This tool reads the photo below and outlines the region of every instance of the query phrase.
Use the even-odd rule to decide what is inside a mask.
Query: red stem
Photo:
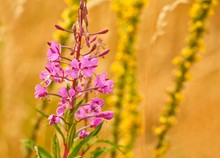
[[[68,158],[69,149],[68,148],[67,144],[64,144],[64,153],[63,158]]]

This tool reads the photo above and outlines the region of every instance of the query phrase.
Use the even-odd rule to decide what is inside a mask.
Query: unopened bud
[[[84,7],[84,0],[81,0],[80,3],[80,7],[79,7],[82,11]]]
[[[108,120],[110,120],[114,117],[114,113],[111,111],[106,111],[101,113],[97,116],[104,118]]]
[[[108,29],[101,31],[96,34],[104,34],[108,32]]]
[[[51,42],[47,42],[48,45],[51,46]]]
[[[56,24],[55,26],[58,30],[65,31],[65,29],[60,26]]]
[[[87,47],[90,47],[90,43],[88,39],[89,38],[85,38],[85,40]]]
[[[95,43],[92,47],[92,50],[91,48],[90,53],[94,51],[96,49],[97,45]]]
[[[95,36],[88,42],[93,43],[97,38],[97,36]]]
[[[106,50],[99,54],[99,57],[101,57],[109,53],[110,51],[110,49]]]

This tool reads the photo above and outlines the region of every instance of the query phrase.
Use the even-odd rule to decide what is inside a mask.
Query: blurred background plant
[[[182,51],[181,49],[181,54],[173,59],[173,63],[178,67],[173,71],[174,75],[174,85],[172,88],[168,88],[167,93],[168,93],[168,97],[166,105],[159,119],[160,125],[155,130],[155,134],[157,135],[158,139],[155,149],[155,158],[161,158],[165,157],[165,155],[168,149],[169,145],[166,140],[167,134],[170,129],[176,122],[176,114],[178,110],[178,106],[180,102],[183,99],[182,92],[183,89],[187,80],[191,79],[189,72],[192,66],[200,57],[200,51],[204,52],[204,35],[206,28],[207,19],[209,15],[213,14],[213,7],[218,2],[214,0],[196,0],[190,10],[190,16],[191,18],[189,26],[189,34],[186,39],[186,46]]]
[[[68,30],[71,30],[73,25],[76,21],[77,19],[78,7],[80,0],[65,0],[67,6],[62,13],[60,22],[58,22],[59,25]],[[40,115],[38,114],[33,125],[29,139],[34,142],[36,142],[38,135],[38,133],[40,129],[41,123],[45,117],[42,115]],[[57,30],[56,31],[54,34],[54,38],[56,42],[63,44],[61,45],[66,45],[71,34],[63,31]],[[38,110],[43,111],[45,111],[48,105],[48,101],[47,100],[43,100]],[[25,157],[28,158],[29,158],[32,156],[33,152],[30,147],[29,147],[25,153]],[[51,85],[47,88],[50,90],[52,90],[53,84],[55,83],[51,83]]]
[[[47,49],[46,43],[53,40],[52,36],[56,30],[51,27],[59,21],[61,13],[69,6],[62,0],[46,0],[21,1],[22,3],[10,0],[0,0],[0,14],[1,28],[3,28],[3,48],[1,45],[0,71],[1,69],[0,82],[1,106],[0,153],[4,158],[19,157],[23,157],[20,140],[30,135],[35,119],[33,119],[36,114],[35,107],[41,107],[41,101],[37,102],[34,98],[34,85],[39,82],[38,78],[39,72],[42,69],[45,62],[45,53]],[[189,17],[187,13],[193,1],[183,5],[179,5],[166,16],[165,22],[168,24],[163,29],[164,34],[152,43],[152,38],[157,30],[158,15],[162,12],[164,6],[174,3],[174,0],[169,0],[161,1],[149,1],[147,7],[143,7],[136,33],[137,38],[134,47],[136,52],[137,62],[136,77],[137,91],[142,96],[138,111],[144,114],[139,116],[142,126],[138,129],[144,132],[137,136],[137,140],[133,147],[134,157],[140,158],[148,156],[152,157],[154,152],[154,148],[152,144],[156,144],[156,139],[152,133],[152,129],[157,123],[159,115],[163,106],[163,99],[167,95],[162,91],[173,82],[170,72],[175,68],[170,62],[184,46],[184,39],[187,32]],[[219,132],[220,128],[219,109],[220,64],[218,61],[220,57],[219,39],[220,27],[219,14],[220,16],[220,5],[214,8],[215,15],[210,18],[207,27],[205,41],[207,54],[204,54],[203,60],[192,67],[193,80],[189,82],[183,92],[182,92],[186,99],[181,102],[181,107],[177,117],[178,123],[169,133],[168,140],[171,140],[172,147],[167,151],[167,157],[173,158],[176,157],[190,158],[201,157],[207,157],[218,158],[220,142]],[[111,48],[112,55],[102,63],[101,70],[109,68],[109,65],[115,60],[114,52],[118,52],[119,34],[118,16],[116,12],[111,9],[113,1],[103,0],[92,0],[88,3],[90,12],[89,16],[90,22],[96,24],[88,28],[93,31],[108,27],[110,31],[108,35],[104,40],[106,41],[106,46]],[[48,122],[43,119],[37,142],[50,149],[49,139],[53,132],[48,126]],[[110,128],[101,134],[110,138],[111,125]],[[16,4],[21,4],[22,12],[16,13]],[[48,112],[53,111],[53,107],[48,107]],[[128,12],[131,10],[125,9],[124,12]]]
[[[118,34],[117,51],[114,63],[112,65],[112,69],[114,73],[115,79],[115,94],[108,99],[112,101],[111,103],[114,107],[115,117],[113,125],[113,139],[114,143],[124,146],[127,155],[113,151],[111,155],[112,158],[120,158],[124,157],[131,158],[135,156],[132,150],[134,144],[137,136],[140,131],[140,115],[139,110],[140,97],[138,92],[137,73],[137,52],[135,48],[136,38],[137,33],[138,29],[138,25],[143,8],[146,2],[145,0],[131,0],[127,1],[121,0],[114,0],[112,3],[113,10],[116,12],[117,18],[117,30]]]

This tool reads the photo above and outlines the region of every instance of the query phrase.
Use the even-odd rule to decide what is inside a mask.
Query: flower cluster
[[[147,0],[139,0],[135,1],[131,0],[126,1],[120,0],[113,0],[113,10],[117,13],[118,31],[119,35],[117,52],[115,61],[112,66],[113,72],[115,73],[116,87],[115,93],[111,99],[115,108],[114,131],[114,143],[122,145],[125,147],[126,155],[120,153],[112,152],[112,157],[122,158],[125,157],[127,158],[134,157],[132,150],[135,141],[134,140],[138,133],[138,128],[140,125],[140,119],[138,113],[138,103],[140,102],[139,95],[137,91],[136,70],[136,51],[134,46],[135,44],[138,24],[140,15],[143,8]]]
[[[212,9],[216,2],[215,0],[197,0],[192,7],[190,12],[191,20],[189,27],[189,34],[187,40],[186,47],[181,51],[181,55],[175,58],[174,58],[173,62],[176,66],[177,64],[177,68],[174,72],[174,85],[173,89],[168,88],[168,94],[169,98],[166,104],[166,107],[159,119],[160,125],[155,129],[155,133],[158,137],[158,141],[155,148],[155,158],[162,158],[166,154],[168,145],[166,142],[166,135],[169,130],[175,123],[175,117],[178,106],[183,97],[181,94],[183,88],[186,81],[190,78],[189,71],[191,67],[197,60],[199,56],[199,51],[203,50],[203,41],[205,30],[205,26],[208,16],[212,13]]]
[[[75,42],[73,47],[66,46],[56,42],[47,42],[50,48],[47,52],[47,62],[44,70],[40,74],[40,78],[44,81],[35,87],[35,98],[47,98],[50,96],[60,97],[57,109],[55,114],[51,114],[48,118],[50,125],[59,124],[65,124],[69,126],[75,122],[79,122],[86,119],[86,126],[77,131],[78,138],[85,138],[89,133],[88,128],[96,128],[104,120],[111,120],[114,115],[112,111],[102,111],[102,107],[104,106],[104,100],[98,97],[99,94],[107,94],[112,93],[112,89],[114,84],[112,80],[108,79],[106,73],[99,74],[95,74],[95,70],[97,69],[99,58],[108,54],[109,50],[100,50],[104,48],[99,41],[97,43],[98,35],[107,33],[109,31],[105,30],[99,32],[90,34],[88,31],[88,22],[87,15],[88,13],[85,0],[81,0],[80,5],[78,19],[77,23],[73,25],[72,30],[65,29],[58,25],[54,26],[59,30],[73,34]],[[56,93],[52,92],[48,92],[47,87],[53,82],[60,85],[59,91]],[[91,93],[91,97],[87,96]],[[72,116],[72,119],[67,119]]]

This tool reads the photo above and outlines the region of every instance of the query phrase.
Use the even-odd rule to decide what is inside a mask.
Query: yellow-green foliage
[[[113,158],[115,157],[120,158],[125,157],[129,158],[134,156],[131,150],[133,145],[135,141],[134,139],[137,134],[137,130],[140,123],[137,108],[139,101],[139,96],[137,91],[136,70],[136,52],[134,46],[136,38],[137,28],[138,23],[142,8],[146,2],[143,0],[126,0],[128,1],[120,0],[113,0],[113,8],[117,15],[118,29],[118,35],[119,35],[117,52],[115,61],[112,66],[113,71],[115,75],[115,83],[116,81],[115,89],[115,93],[113,97],[113,104],[115,108],[114,131],[113,130],[114,139],[115,143],[125,146],[126,150],[126,155],[120,155],[113,152],[112,155]]]
[[[175,117],[178,105],[182,98],[183,98],[181,94],[183,87],[185,82],[190,78],[189,71],[191,67],[197,60],[199,56],[199,51],[203,50],[204,37],[205,29],[206,22],[209,15],[212,14],[212,7],[216,4],[216,0],[196,0],[191,9],[190,12],[191,21],[189,27],[189,34],[187,37],[186,46],[181,52],[181,53],[178,57],[174,58],[173,63],[178,67],[174,71],[174,87],[168,90],[168,100],[166,104],[165,109],[159,119],[160,124],[158,128],[155,129],[155,133],[158,137],[158,141],[155,150],[155,158],[160,158],[164,157],[167,151],[166,135],[169,130],[175,123]]]
[[[72,28],[73,24],[76,22],[77,16],[76,17],[78,10],[78,8],[80,0],[65,0],[66,4],[67,2],[68,8],[66,8],[63,12],[61,16],[62,16],[62,19],[58,24],[64,28],[68,30]],[[61,31],[57,30],[54,34],[54,36],[55,40],[61,42],[62,44],[66,44],[66,42],[67,42],[70,35],[71,34],[63,31]]]

